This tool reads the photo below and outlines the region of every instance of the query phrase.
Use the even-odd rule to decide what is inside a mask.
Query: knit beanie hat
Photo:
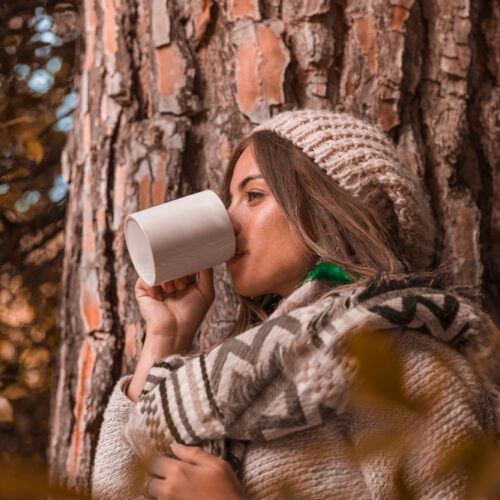
[[[265,130],[271,131],[292,143],[300,149],[345,190],[374,209],[376,215],[382,218],[382,223],[389,229],[396,232],[399,245],[404,253],[403,257],[410,265],[412,270],[424,270],[430,266],[434,249],[435,225],[427,196],[423,192],[421,181],[417,176],[400,158],[393,144],[380,128],[345,113],[337,113],[324,110],[298,110],[281,113],[255,128],[253,132]]]

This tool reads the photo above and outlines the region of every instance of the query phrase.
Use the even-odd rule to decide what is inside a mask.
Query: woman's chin
[[[244,297],[255,297],[271,293],[273,293],[269,286],[272,276],[269,276],[265,273],[260,273],[253,268],[251,270],[247,267],[239,265],[239,262],[227,265],[228,274],[230,275],[234,290],[240,295]],[[261,276],[257,279],[257,275]]]
[[[231,276],[234,290],[236,291],[236,293],[244,297],[249,297],[247,298],[259,296],[268,293],[265,288],[257,284],[246,282],[242,280],[235,277]]]
[[[241,296],[246,297],[248,298],[257,296],[258,294],[254,292],[252,288],[250,288],[243,286],[235,286],[233,282],[233,286],[237,294]]]

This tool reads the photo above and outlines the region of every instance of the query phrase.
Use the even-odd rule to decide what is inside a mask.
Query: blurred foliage
[[[465,499],[500,500],[500,448],[497,436],[471,435],[452,443],[445,443],[436,437],[435,442],[424,441],[423,431],[435,411],[436,399],[440,400],[443,396],[432,387],[418,395],[414,394],[410,396],[404,382],[401,352],[394,347],[395,334],[390,332],[365,330],[355,333],[345,344],[346,353],[356,368],[355,382],[350,390],[345,410],[348,418],[352,410],[360,418],[367,415],[373,424],[362,437],[358,436],[351,449],[343,448],[343,452],[352,453],[352,463],[368,460],[379,454],[391,456],[404,456],[407,450],[417,450],[423,446],[430,446],[428,455],[436,460],[433,472],[436,478],[447,476],[451,472],[464,472],[467,478],[468,488]],[[276,499],[281,500],[306,500],[300,493],[300,477],[276,478]],[[315,463],[331,454],[332,441],[316,442],[309,448],[306,444],[300,451],[300,460],[306,463]],[[417,500],[419,496],[408,483],[404,462],[394,472],[396,498],[403,500]],[[447,364],[446,359],[440,359],[439,366],[446,370]]]
[[[463,471],[468,479],[468,487],[467,498],[500,499],[500,448],[498,435],[484,436],[479,433],[443,446],[442,440],[436,438],[433,443],[424,442],[424,437],[421,431],[425,431],[428,423],[431,419],[438,401],[444,400],[445,395],[441,394],[431,387],[427,388],[422,394],[409,396],[404,381],[401,356],[393,345],[395,333],[380,331],[361,331],[352,337],[346,346],[349,356],[354,360],[357,370],[356,381],[347,403],[347,407],[370,413],[373,418],[376,414],[372,431],[356,447],[357,457],[368,457],[381,452],[405,453],[404,450],[417,449],[423,446],[431,446],[427,451],[429,455],[435,457],[436,463],[434,470],[436,477],[444,477],[453,471]],[[396,472],[396,486],[399,498],[409,500],[419,498],[406,481],[403,468]],[[442,357],[439,364],[442,370],[447,370],[448,362]]]
[[[0,462],[13,467],[29,462],[34,467],[45,467],[45,451],[47,444],[52,363],[57,350],[56,312],[62,255],[64,218],[68,188],[61,176],[60,155],[72,122],[71,114],[76,105],[77,97],[72,85],[79,2],[72,0],[61,2],[46,0],[20,0],[19,2],[0,2],[0,168],[0,442]]]
[[[78,493],[73,489],[61,487],[50,483],[47,478],[46,470],[44,466],[35,464],[31,460],[25,462],[0,468],[0,498],[7,500],[19,500],[23,499],[36,500],[56,499],[79,500],[90,500],[89,496]]]

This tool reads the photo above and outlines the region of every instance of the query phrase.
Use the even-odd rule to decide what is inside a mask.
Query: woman
[[[434,279],[413,273],[430,268],[435,226],[417,177],[401,163],[393,146],[379,129],[345,114],[306,110],[281,113],[257,129],[235,148],[222,184],[221,197],[225,202],[236,234],[237,254],[226,265],[241,302],[237,319],[229,337],[205,352],[185,356],[194,335],[215,297],[211,269],[151,288],[138,279],[135,294],[147,326],[144,346],[134,375],[118,382],[106,410],[93,471],[93,495],[99,498],[133,498],[141,493],[153,498],[276,498],[288,492],[299,498],[391,498],[411,493],[419,498],[465,497],[469,485],[466,470],[443,465],[473,439],[492,436],[497,428],[493,398],[498,398],[499,376],[495,363],[500,352],[498,336],[486,317],[466,300],[437,286]],[[159,455],[149,462],[147,480],[135,483],[137,465],[151,454]],[[374,370],[366,369],[378,357]]]

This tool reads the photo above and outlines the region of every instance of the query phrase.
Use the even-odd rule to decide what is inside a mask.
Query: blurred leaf
[[[360,441],[356,448],[357,455],[364,458],[379,453],[394,453],[398,448],[401,449],[406,443],[406,437],[401,426],[392,425],[388,425],[386,429],[377,427]]]
[[[39,164],[43,158],[44,150],[43,146],[41,144],[38,140],[33,139],[25,142],[24,147],[25,155],[28,159],[32,160]]]
[[[351,404],[364,406],[393,405],[420,413],[426,409],[422,405],[411,399],[405,394],[402,384],[402,375],[399,357],[397,353],[391,346],[392,333],[379,331],[362,331],[353,336],[347,343],[347,350],[351,357],[355,359],[357,366],[357,373],[356,384],[351,396]]]
[[[469,487],[468,498],[492,498],[496,499],[500,498],[500,447],[493,437],[489,438],[481,436],[469,439],[468,441],[452,448],[443,457],[439,473],[444,474],[456,469],[464,471],[468,478],[468,483]]]
[[[54,485],[49,483],[47,471],[44,468],[28,462],[24,462],[16,467],[4,467],[0,468],[0,498],[5,499],[31,499],[29,500],[50,498],[57,499],[90,500],[90,496],[78,492],[71,488]]]
[[[304,496],[299,495],[296,487],[295,487],[287,481],[283,481],[279,488],[277,496],[277,500],[305,500]]]
[[[8,423],[12,423],[14,421],[13,416],[13,410],[12,406],[10,402],[6,397],[0,396],[0,422]]]
[[[413,490],[409,486],[405,480],[404,475],[400,467],[395,474],[395,486],[398,493],[396,498],[403,500],[417,500],[417,496]]]
[[[17,384],[13,384],[6,387],[1,391],[3,396],[4,396],[10,400],[15,400],[26,397],[27,395],[27,390],[19,385]]]
[[[30,118],[27,116],[21,116],[2,123],[0,123],[0,128],[5,128],[15,124],[22,123],[30,121]]]

